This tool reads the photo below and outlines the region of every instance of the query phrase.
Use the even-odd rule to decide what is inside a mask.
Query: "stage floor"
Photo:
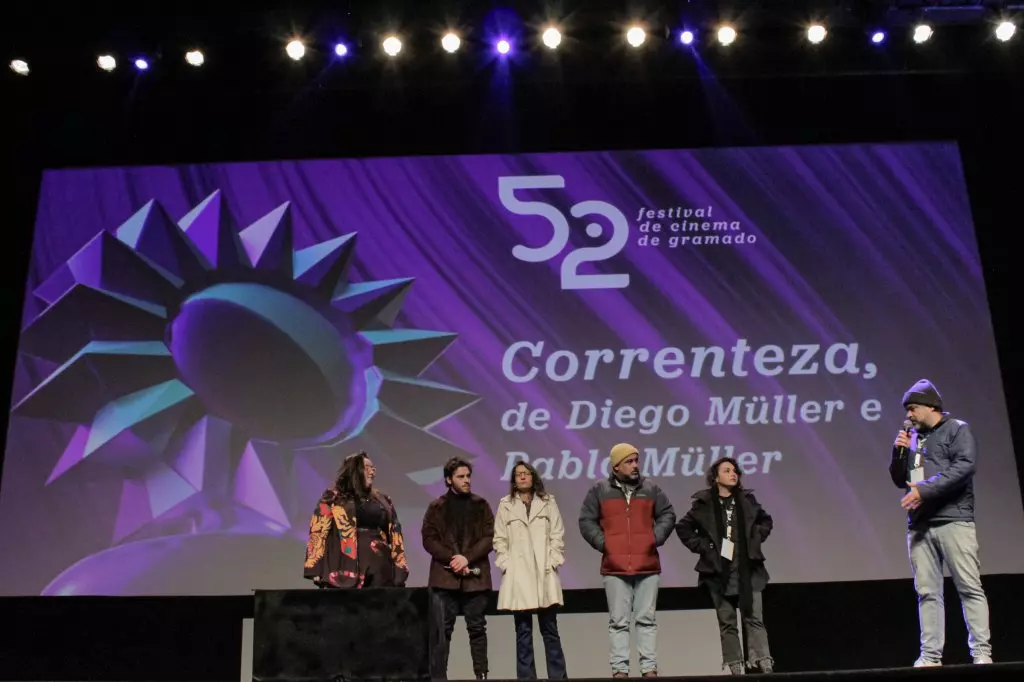
[[[913,668],[909,667],[880,669],[837,671],[819,671],[792,673],[774,673],[770,675],[748,674],[758,679],[782,682],[789,680],[804,682],[827,680],[831,682],[858,682],[862,680],[872,682],[912,680],[976,680],[980,682],[1024,682],[1024,663],[1003,663],[988,665],[950,665],[933,668]],[[660,679],[666,682],[694,682],[720,680],[725,675],[724,671],[722,675],[708,676],[664,677]],[[595,681],[607,682],[607,678],[590,678]],[[497,679],[490,682],[505,682]],[[577,679],[583,682],[583,678],[572,678]]]
[[[750,677],[775,682],[812,682],[820,680],[831,682],[870,682],[927,680],[968,680],[980,682],[1024,682],[1024,663],[998,663],[984,666],[966,665],[947,665],[942,667],[917,669],[911,667],[838,671],[816,671],[793,673],[776,673],[765,675],[747,673]],[[665,682],[687,682],[718,681],[727,676],[724,672],[718,675],[705,675],[674,677],[660,677]],[[609,677],[593,677],[589,678],[570,678],[581,682],[608,682]],[[337,682],[333,680],[319,680],[303,679],[290,682]],[[488,682],[517,682],[513,679],[493,678]],[[255,677],[251,682],[260,682]],[[360,682],[354,679],[345,682]],[[381,679],[371,682],[386,682]],[[458,682],[454,677],[450,682]]]
[[[825,680],[832,682],[868,682],[919,680],[975,680],[979,682],[1019,682],[1024,679],[1024,663],[999,663],[985,666],[961,665],[950,665],[929,669],[898,668],[839,671],[817,671],[794,673],[776,673],[769,675],[751,675],[757,679],[784,682],[788,680],[806,682]],[[723,675],[709,675],[659,678],[665,682],[695,682],[721,680]],[[571,678],[580,682],[608,682],[609,677],[599,678]],[[127,682],[122,680],[102,680],[94,679],[87,682]],[[333,682],[337,681],[304,679],[300,682]],[[488,682],[517,682],[514,680],[504,680],[495,678]],[[225,680],[222,682],[236,682],[236,680]],[[71,679],[61,682],[76,682]],[[170,682],[165,679],[157,682]],[[346,682],[359,682],[354,679]]]

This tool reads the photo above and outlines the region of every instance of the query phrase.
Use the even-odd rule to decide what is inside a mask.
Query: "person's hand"
[[[893,447],[904,447],[909,449],[911,447],[911,443],[909,434],[905,430],[900,430]]]
[[[451,560],[449,565],[453,572],[460,574],[468,567],[469,561],[462,555],[455,555]]]
[[[921,506],[922,500],[920,493],[916,484],[911,484],[911,489],[909,493],[902,498],[901,503],[902,508],[908,511],[914,510]]]

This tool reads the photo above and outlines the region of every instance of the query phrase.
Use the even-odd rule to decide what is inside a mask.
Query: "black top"
[[[362,500],[357,503],[356,512],[356,521],[359,529],[378,530],[386,532],[388,529],[388,514],[383,504],[374,497],[372,497],[366,500]]]

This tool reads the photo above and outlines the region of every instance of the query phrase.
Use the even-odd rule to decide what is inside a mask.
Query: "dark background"
[[[0,31],[2,58],[25,57],[34,72],[25,79],[6,70],[0,77],[0,196],[4,212],[2,288],[6,301],[0,331],[4,358],[0,386],[10,386],[40,177],[42,168],[272,159],[937,140],[959,142],[973,206],[1020,470],[1024,372],[1014,344],[1022,176],[1018,163],[1024,153],[1024,34],[1005,46],[994,41],[984,14],[932,13],[936,36],[925,46],[910,45],[905,32],[919,9],[885,13],[895,2],[666,2],[630,5],[624,2],[513,3],[522,22],[493,3],[423,2],[292,2],[286,12],[251,3],[243,13],[184,2],[127,11],[26,3],[7,10]],[[76,598],[0,598],[0,680],[227,680],[238,678],[242,618],[252,616],[252,597]],[[910,581],[772,585],[765,596],[766,618],[778,672],[910,665],[917,653],[916,597]],[[986,576],[996,661],[1024,660],[1024,624],[1016,616],[1024,586],[1021,576]],[[560,53],[516,52],[509,63],[488,59],[486,42],[500,29],[521,49],[545,14],[570,18]],[[739,20],[740,40],[729,50],[700,45],[700,58],[672,43],[670,28],[712,26],[722,15]],[[969,662],[958,599],[947,584],[947,663]],[[474,44],[455,56],[440,54],[435,34],[450,16]],[[622,20],[644,17],[652,43],[635,53],[622,47]],[[381,31],[394,28],[410,37],[397,64],[378,58]],[[695,589],[664,589],[660,609],[710,607]],[[285,58],[282,46],[292,31],[302,31],[317,51],[298,65]],[[567,593],[567,611],[605,611],[603,591]],[[808,15],[828,19],[829,40],[813,49],[801,36]],[[74,499],[45,519],[24,519],[44,533],[75,514]],[[894,27],[883,50],[869,45],[864,32],[883,19]],[[203,46],[208,62],[201,70],[185,66],[182,55],[193,43]],[[338,36],[346,36],[354,58],[333,64],[329,50]],[[94,59],[104,49],[118,54],[118,72],[100,73]],[[140,77],[129,64],[140,53],[148,56],[154,68]],[[660,634],[685,646],[686,633]],[[857,269],[851,263],[850,286],[857,286]],[[865,443],[866,451],[886,448],[885,443]]]

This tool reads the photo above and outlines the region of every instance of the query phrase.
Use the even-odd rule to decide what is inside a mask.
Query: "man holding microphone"
[[[907,419],[894,444],[889,469],[893,483],[906,492],[900,504],[908,513],[908,549],[918,595],[921,650],[914,667],[932,667],[941,665],[945,634],[943,590],[943,567],[948,567],[961,601],[969,635],[968,644],[975,664],[992,663],[989,624],[989,608],[980,577],[979,548],[975,530],[973,477],[976,469],[976,441],[967,423],[950,417],[943,410],[942,398],[930,381],[921,378],[902,397]]]

